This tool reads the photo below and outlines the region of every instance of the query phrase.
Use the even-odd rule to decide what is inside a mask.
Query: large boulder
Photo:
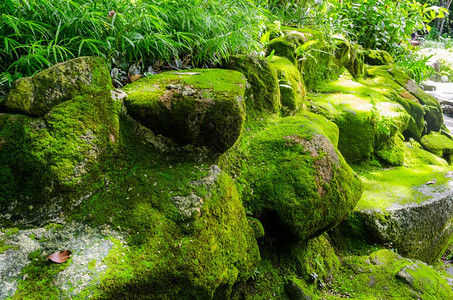
[[[300,241],[316,236],[336,225],[348,215],[354,207],[361,194],[361,183],[336,148],[338,137],[338,128],[332,123],[320,116],[308,112],[299,117],[288,117],[258,133],[250,141],[247,160],[243,167],[243,172],[239,180],[247,187],[243,193],[245,206],[250,211],[266,226],[272,227],[276,222],[283,224],[287,234],[294,234]]]
[[[271,68],[268,60],[251,55],[231,55],[228,60],[221,65],[226,68],[239,71],[246,77],[247,81],[245,96],[246,105],[248,110],[256,109],[260,111],[274,112],[278,112],[281,108],[278,79],[275,70]]]
[[[444,253],[450,242],[453,232],[452,224],[453,220],[453,183],[451,170],[446,161],[422,149],[415,143],[406,145],[406,156],[404,166],[387,169],[367,171],[361,173],[361,178],[364,184],[364,191],[363,196],[355,208],[355,214],[365,227],[370,242],[389,243],[402,255],[431,263],[435,261]]]
[[[95,57],[79,57],[53,66],[40,72],[33,76],[22,78],[16,81],[6,98],[4,104],[9,111],[17,112],[34,116],[42,116],[55,106],[79,95],[90,94],[95,94],[112,88],[111,80],[107,66],[102,59]]]
[[[229,149],[239,137],[242,131],[242,126],[245,118],[244,95],[246,83],[244,76],[237,71],[216,69],[194,69],[189,71],[170,71],[141,79],[127,86],[124,90],[127,94],[124,104],[130,116],[155,133],[174,139],[180,145],[192,144],[205,147],[210,151],[222,153]]]

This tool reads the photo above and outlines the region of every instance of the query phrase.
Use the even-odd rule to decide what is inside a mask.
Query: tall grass
[[[27,76],[54,64],[75,57],[85,55],[96,55],[104,57],[115,64],[140,62],[145,67],[157,61],[168,62],[183,59],[191,65],[202,66],[219,60],[231,54],[256,50],[261,51],[259,37],[267,19],[267,12],[249,0],[224,1],[220,0],[41,0],[2,0],[0,7],[0,82],[4,85],[21,76]],[[117,12],[109,17],[111,10]]]

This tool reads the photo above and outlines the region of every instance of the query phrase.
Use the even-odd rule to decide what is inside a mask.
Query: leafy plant
[[[249,0],[230,1],[212,0],[169,0],[165,1],[149,0],[126,1],[122,0],[8,0],[1,2],[0,29],[0,73],[21,74],[28,76],[51,65],[77,56],[94,55],[104,57],[115,65],[125,64],[129,65],[141,61],[143,71],[150,65],[174,62],[180,66],[187,64],[195,66],[211,65],[231,54],[263,50],[259,39],[270,14]],[[8,77],[3,76],[2,82],[9,81]]]
[[[404,0],[400,1],[384,0],[362,0],[360,1],[342,0],[337,7],[340,16],[351,21],[351,30],[359,43],[366,48],[386,50],[393,54],[403,52],[408,44],[408,36],[418,30],[431,30],[427,24],[436,18],[443,18],[447,12],[445,9],[437,7],[431,7],[426,4],[423,5],[414,0]]]
[[[432,57],[432,55],[426,56],[422,56],[416,53],[409,52],[398,56],[396,60],[396,65],[407,73],[412,79],[418,83],[420,83],[425,80],[426,80],[434,75],[435,71],[433,68],[427,65],[428,60]]]

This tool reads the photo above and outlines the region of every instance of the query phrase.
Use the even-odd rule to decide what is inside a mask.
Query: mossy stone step
[[[449,225],[453,220],[453,169],[449,167],[446,161],[416,146],[406,144],[405,166],[383,169],[358,170],[364,186],[364,192],[355,209],[355,213],[366,227],[366,234],[371,242],[386,243],[392,242],[394,247],[402,255],[431,263],[440,257],[446,249],[453,234],[453,228]]]

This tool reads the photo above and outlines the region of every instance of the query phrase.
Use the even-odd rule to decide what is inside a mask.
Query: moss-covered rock
[[[411,117],[407,127],[403,133],[406,139],[412,138],[419,141],[422,135],[426,130],[426,123],[424,118],[425,114],[425,110],[416,97],[415,97],[407,90],[398,83],[388,71],[390,67],[386,66],[379,67],[367,68],[367,77],[360,80],[363,84],[388,98],[390,100],[399,103],[407,112]]]
[[[0,257],[18,257],[5,264],[0,259],[0,278],[6,278],[18,288],[15,296],[19,299],[36,299],[43,295],[47,298],[69,297],[74,298],[118,299],[127,297],[160,299],[191,298],[203,299],[228,298],[234,284],[246,281],[253,273],[258,264],[260,258],[254,234],[249,224],[232,179],[215,166],[208,167],[200,165],[178,164],[155,173],[146,167],[117,169],[118,174],[110,174],[110,188],[98,190],[96,196],[89,199],[89,203],[83,203],[79,215],[72,210],[72,216],[94,224],[101,222],[93,227],[63,223],[10,234],[4,241],[12,247]],[[198,216],[190,219],[185,218],[185,211],[174,201],[174,197],[187,197],[192,195],[202,198]],[[45,256],[61,249],[71,249],[73,258],[58,268],[47,263]],[[117,231],[112,231],[105,221],[118,223]],[[142,180],[152,179],[156,184],[140,184]],[[173,175],[176,180],[170,184],[165,184]],[[180,187],[167,193],[167,188]],[[165,193],[156,189],[166,188]],[[5,296],[2,289],[0,295]],[[142,175],[149,174],[149,178]]]
[[[270,42],[267,49],[270,54],[273,50],[275,55],[286,58],[296,66],[301,73],[306,86],[308,90],[313,90],[323,81],[337,78],[343,69],[333,60],[335,45],[331,45],[326,42],[323,33],[315,29],[308,27],[298,28],[285,26],[281,28],[285,36],[274,39]],[[344,50],[338,52],[339,57],[345,55],[344,46],[341,45],[337,47]]]
[[[0,207],[3,213],[10,204],[15,207],[14,213],[10,210],[9,214],[25,217],[30,211],[20,211],[25,207],[32,207],[36,203],[45,203],[55,196],[60,197],[64,191],[72,190],[80,184],[84,177],[89,176],[90,171],[98,165],[107,150],[116,148],[119,131],[119,120],[120,102],[115,100],[108,91],[90,95],[81,95],[55,106],[43,118],[35,118],[23,115],[9,114],[2,114],[0,125],[0,158],[2,162],[0,169]],[[14,204],[19,199],[20,205]]]
[[[300,74],[297,68],[288,60],[282,57],[274,56],[271,62],[271,68],[276,72],[279,81],[279,85],[281,98],[281,102],[284,109],[287,114],[291,114],[297,110],[303,108],[303,103],[305,96],[305,87]]]
[[[336,299],[339,297],[345,297],[357,299],[448,299],[453,298],[453,293],[446,279],[432,267],[427,265],[423,262],[406,259],[389,250],[379,250],[369,255],[359,256],[351,256],[344,259],[341,270],[341,274],[333,283],[328,295],[324,296],[328,299]]]
[[[310,40],[310,35],[302,32],[292,30],[285,32],[284,36],[271,40],[267,48],[267,52],[270,53],[273,51],[275,55],[286,58],[287,59],[296,66],[299,66],[298,56],[296,53],[296,48],[303,45]]]
[[[236,70],[244,74],[247,80],[247,88],[245,94],[245,99],[247,110],[256,109],[261,111],[274,112],[278,112],[281,106],[280,99],[278,78],[276,72],[270,66],[268,60],[260,58],[256,56],[248,55],[234,55],[229,57],[228,61],[223,64],[224,67],[229,69]]]
[[[410,118],[405,109],[398,104],[393,102],[378,92],[358,82],[352,80],[346,77],[343,77],[338,80],[326,84],[320,88],[321,94],[310,94],[308,98],[311,110],[324,116],[336,123],[340,130],[339,143],[338,148],[342,154],[349,163],[357,163],[371,159],[372,155],[391,139],[396,133],[405,131],[408,125]]]
[[[431,132],[431,133],[422,137],[420,142],[424,149],[434,154],[447,160],[447,162],[452,163],[453,161],[453,141],[448,137],[437,132]]]
[[[364,60],[366,64],[375,66],[378,65],[389,65],[393,64],[393,59],[388,52],[381,50],[367,50],[365,51],[364,52]]]
[[[79,95],[92,94],[108,91],[112,89],[111,79],[106,65],[102,59],[94,57],[80,57],[58,64],[38,73],[32,77],[28,77],[17,80],[8,94],[4,104],[8,110],[35,116],[42,116],[55,106]]]
[[[399,132],[390,139],[386,140],[385,142],[380,145],[380,149],[376,151],[377,156],[386,163],[391,165],[400,166],[404,164],[405,151],[404,136]]]
[[[128,114],[155,133],[171,138],[181,145],[193,144],[205,147],[214,152],[223,153],[233,145],[240,135],[245,116],[245,110],[243,100],[246,82],[244,76],[237,71],[216,69],[195,69],[190,71],[174,72],[166,72],[139,80],[127,86],[124,90],[128,95],[124,101]]]
[[[318,237],[304,242],[301,242],[291,245],[286,257],[281,260],[287,259],[286,263],[294,268],[293,272],[306,282],[311,282],[322,287],[325,284],[332,281],[338,273],[340,265],[340,261],[327,238],[327,234],[324,233]]]
[[[334,52],[334,61],[336,65],[340,68],[344,66],[349,62],[350,58],[351,46],[349,42],[343,38],[341,37],[335,37],[334,42],[334,47],[335,45]]]
[[[393,75],[393,79],[397,82],[402,86],[411,94],[423,105],[425,112],[424,120],[425,118],[428,133],[431,131],[439,131],[443,124],[443,117],[441,108],[438,100],[432,96],[426,93],[406,74],[402,71],[395,68],[387,70]]]
[[[355,44],[353,44],[351,48],[349,61],[347,62],[345,66],[349,73],[355,78],[359,78],[363,77],[366,73],[366,70],[363,51],[359,45]]]
[[[207,299],[228,297],[234,284],[240,282],[245,282],[253,273],[259,261],[259,254],[253,230],[249,225],[233,182],[225,173],[218,173],[214,179],[210,173],[211,180],[200,179],[190,182],[188,192],[203,198],[199,216],[189,221],[183,217],[178,223],[170,214],[165,215],[143,201],[142,208],[136,211],[136,218],[144,218],[148,220],[150,233],[140,238],[143,244],[128,250],[118,249],[119,253],[125,253],[125,256],[112,253],[107,257],[109,270],[101,280],[102,284],[99,290],[103,298],[113,298],[132,297],[136,298],[149,297],[159,299],[190,298]]]
[[[306,113],[300,117],[288,117],[271,126],[254,136],[250,141],[247,162],[243,167],[242,174],[239,180],[249,187],[243,195],[246,207],[266,225],[272,226],[269,220],[275,218],[287,228],[288,232],[296,235],[302,240],[316,236],[337,224],[348,215],[361,195],[361,184],[335,147],[338,137],[338,129],[334,124],[317,115]]]
[[[406,144],[405,162],[404,166],[387,169],[375,169],[365,170],[360,173],[364,186],[364,192],[355,209],[355,213],[364,225],[369,238],[372,242],[385,243],[391,242],[398,252],[405,256],[422,260],[429,263],[433,262],[443,254],[453,234],[453,229],[449,225],[453,220],[451,196],[452,188],[451,170],[445,161],[417,147],[416,142],[415,145]]]

